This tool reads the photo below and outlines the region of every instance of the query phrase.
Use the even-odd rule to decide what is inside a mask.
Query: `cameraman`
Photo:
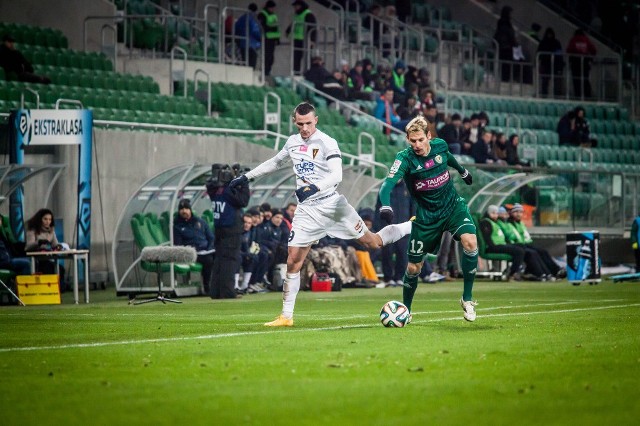
[[[242,209],[248,205],[250,194],[248,184],[237,186],[233,188],[228,187],[229,182],[241,173],[238,165],[234,165],[233,169],[228,165],[212,164],[212,176],[206,183],[207,192],[211,200],[214,220],[215,236],[215,246],[216,254],[213,267],[210,297],[214,299],[234,298],[239,297],[234,290],[234,277],[240,266],[240,256],[241,238],[243,231]]]

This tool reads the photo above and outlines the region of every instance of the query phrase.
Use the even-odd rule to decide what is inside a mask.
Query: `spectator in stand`
[[[45,76],[35,74],[32,64],[26,59],[20,51],[15,48],[15,40],[11,35],[7,34],[3,36],[3,43],[0,47],[0,66],[4,69],[7,80],[15,79],[19,81],[46,84],[50,84],[51,80]]]
[[[573,96],[579,98],[591,98],[592,92],[590,80],[590,75],[591,65],[597,52],[595,46],[582,29],[577,29],[567,45],[567,53],[569,56],[569,63],[572,77],[573,87]]]
[[[268,0],[265,4],[263,10],[259,13],[257,18],[261,25],[265,37],[264,60],[264,69],[266,77],[270,76],[271,71],[274,60],[274,55],[276,47],[280,42],[280,31],[278,23],[278,17],[275,12],[276,3],[272,0]]]
[[[539,32],[540,34],[541,27],[539,23],[533,22],[531,25],[530,29],[527,34],[533,39],[540,44],[541,40]]]
[[[519,45],[516,39],[515,30],[511,22],[511,14],[513,10],[511,6],[504,6],[501,11],[501,14],[497,24],[496,30],[493,37],[499,45],[499,57],[500,61],[504,61],[501,67],[501,73],[502,81],[511,81],[512,68],[512,64],[515,59],[514,56],[514,49]]]
[[[377,73],[375,69],[371,60],[365,57],[362,61],[363,70],[362,68],[362,77],[364,82],[364,86],[370,90],[373,90],[375,86],[375,82],[377,78]]]
[[[436,105],[434,104],[430,104],[432,105],[427,105],[426,108],[423,104],[423,110],[424,116],[427,120],[429,122],[434,124],[435,125],[434,129],[438,127],[438,110]]]
[[[507,161],[507,139],[505,134],[501,132],[497,132],[495,135],[495,141],[493,147],[494,156],[500,160]]]
[[[390,65],[385,61],[381,61],[377,67],[376,81],[373,89],[383,93],[385,89],[391,85],[391,73],[392,71]]]
[[[384,122],[390,126],[403,130],[409,120],[401,120],[400,116],[397,113],[394,106],[394,93],[393,89],[389,87],[384,92],[377,101],[376,108],[374,114],[376,118]],[[388,136],[391,134],[391,129],[385,126],[382,131]]]
[[[473,146],[472,151],[472,155],[474,159],[476,164],[506,164],[506,162],[503,162],[496,157],[493,152],[491,144],[492,136],[492,132],[485,130],[481,136],[481,140]]]
[[[397,110],[398,115],[400,116],[401,120],[410,120],[419,114],[420,110],[416,109],[417,102],[417,97],[412,96],[408,96],[405,100],[404,104],[400,106]]]
[[[425,67],[423,67],[418,70],[418,83],[420,92],[422,92],[422,90],[428,89],[431,87],[430,82],[430,75],[429,70]]]
[[[554,30],[549,26],[545,31],[544,36],[537,49],[539,63],[540,85],[540,91],[541,95],[546,96],[549,92],[549,83],[552,82],[553,92],[556,97],[562,95],[562,77],[564,66],[563,50],[560,41],[556,38]]]
[[[479,141],[481,132],[479,128],[479,116],[476,114],[472,114],[470,118],[468,130],[466,128],[463,137],[465,144],[463,147],[463,152],[470,156],[473,150],[473,146]],[[463,124],[464,127],[464,121]]]
[[[174,222],[173,229],[174,245],[181,246],[189,246],[194,247],[197,253],[197,262],[201,264],[203,268],[201,272],[204,294],[208,295],[210,294],[215,248],[215,238],[213,232],[208,225],[203,219],[196,216],[192,212],[190,200],[186,199],[181,199],[178,205],[178,216]]]
[[[287,37],[292,36],[293,42],[293,61],[294,73],[299,74],[302,70],[302,63],[305,53],[315,47],[317,32],[315,27],[316,25],[316,18],[305,1],[301,0],[296,0],[291,4],[294,8],[294,15],[292,24],[286,30]]]
[[[366,85],[363,75],[363,61],[357,61],[355,65],[349,72],[347,81],[348,93],[348,98],[352,100],[357,99],[362,99],[367,100],[371,99],[371,93],[372,89]]]
[[[489,118],[486,112],[482,111],[477,114],[478,118],[478,124],[479,132],[483,132],[489,123]]]
[[[512,258],[512,262],[507,277],[509,281],[513,280],[520,281],[522,280],[520,272],[523,264],[525,253],[523,248],[513,244],[508,244],[505,235],[500,227],[498,223],[498,206],[494,205],[489,205],[483,218],[480,220],[479,225],[486,248],[485,249],[486,253],[494,254],[509,254]]]
[[[250,67],[255,68],[257,63],[257,51],[261,46],[262,32],[261,27],[256,17],[258,8],[255,3],[251,3],[248,7],[248,12],[239,17],[234,26],[234,31],[237,38],[239,48],[242,60],[247,63]]]
[[[436,98],[435,94],[432,90],[428,89],[426,89],[421,92],[422,93],[421,100],[423,107],[436,106]]]
[[[460,154],[462,149],[462,143],[463,145],[462,136],[463,130],[461,117],[458,113],[454,113],[451,117],[451,122],[445,125],[440,129],[439,133],[439,137],[445,140],[449,147],[449,151],[453,154]]]
[[[461,154],[466,155],[471,155],[471,149],[473,145],[469,139],[471,131],[471,118],[465,117],[462,121],[462,133],[461,137],[462,143],[462,147]]]
[[[340,62],[340,66],[339,70],[344,76],[345,82],[347,78],[348,78],[350,70],[349,62],[347,60],[343,59],[341,59]]]
[[[391,74],[391,87],[394,92],[394,97],[395,101],[399,103],[403,103],[406,95],[405,81],[406,75],[405,77],[406,66],[403,60],[398,60],[395,64]]]
[[[335,73],[331,73],[325,68],[323,59],[319,56],[314,56],[312,60],[311,66],[304,74],[305,79],[308,80],[314,84],[315,88],[331,96],[340,100],[345,100],[345,88],[337,78]]]
[[[506,147],[506,163],[509,165],[523,167],[521,166],[529,167],[531,162],[521,160],[518,153],[519,135],[515,134],[512,134],[507,142]]]
[[[559,139],[559,145],[588,146],[591,144],[589,124],[585,117],[585,110],[580,106],[578,106],[561,117],[557,126],[557,131]]]

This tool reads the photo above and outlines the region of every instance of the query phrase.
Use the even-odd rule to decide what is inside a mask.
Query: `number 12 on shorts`
[[[410,242],[410,247],[409,251],[410,253],[419,255],[424,254],[424,245],[423,241],[411,239]]]

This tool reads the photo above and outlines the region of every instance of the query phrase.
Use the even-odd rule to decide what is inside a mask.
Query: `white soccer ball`
[[[386,327],[404,327],[409,321],[410,312],[406,305],[398,301],[390,301],[384,304],[380,312],[380,319],[382,324]]]

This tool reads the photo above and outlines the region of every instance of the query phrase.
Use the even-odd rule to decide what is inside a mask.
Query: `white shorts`
[[[327,198],[298,205],[295,212],[288,242],[288,246],[301,247],[307,247],[312,245],[322,238],[328,235],[332,237],[343,239],[358,239],[364,236],[368,229],[361,218],[343,195],[335,193]]]

